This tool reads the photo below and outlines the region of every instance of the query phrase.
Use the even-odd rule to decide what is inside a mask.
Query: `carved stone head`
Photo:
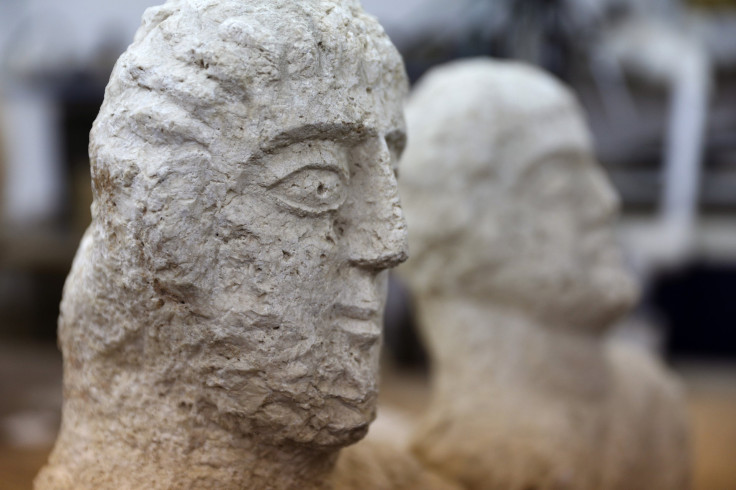
[[[429,73],[417,86],[406,109],[410,141],[402,161],[402,195],[410,229],[412,258],[402,270],[419,295],[453,295],[520,309],[550,327],[594,329],[606,326],[630,307],[637,294],[636,284],[625,266],[613,232],[619,204],[618,197],[595,158],[581,109],[568,89],[538,70],[518,64],[481,59],[448,64]]]
[[[134,42],[116,64],[91,136],[90,150],[94,191],[93,222],[81,246],[64,292],[59,341],[64,352],[68,411],[82,410],[90,392],[102,400],[99,411],[144,408],[149,399],[164,398],[174,417],[211,421],[233,432],[248,433],[269,444],[294,443],[328,447],[345,445],[362,437],[374,415],[381,322],[386,286],[385,270],[406,259],[406,230],[397,192],[396,165],[405,141],[402,105],[407,86],[402,60],[378,24],[352,0],[272,1],[179,0],[148,10]]]

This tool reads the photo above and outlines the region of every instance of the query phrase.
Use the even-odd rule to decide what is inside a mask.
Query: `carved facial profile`
[[[635,283],[624,263],[612,229],[618,212],[618,197],[595,159],[581,111],[570,92],[555,81],[523,66],[498,67],[488,60],[453,63],[428,75],[420,82],[407,107],[407,120],[411,137],[402,163],[402,191],[411,232],[412,259],[407,265],[407,276],[417,291],[476,298],[522,309],[550,326],[594,328],[604,326],[628,309],[638,293]]]
[[[148,372],[157,390],[178,408],[237,432],[249,433],[269,443],[288,441],[326,446],[341,446],[361,438],[374,414],[382,311],[386,286],[385,270],[406,259],[406,230],[397,192],[396,165],[405,140],[401,102],[407,85],[401,59],[378,25],[351,2],[278,2],[191,0],[149,10],[135,41],[116,66],[92,135],[91,150],[95,194],[94,223],[79,256],[96,258],[96,265],[68,283],[60,334],[65,351],[75,358],[100,359],[119,370],[122,357],[131,369]],[[94,288],[100,300],[87,306],[78,291]],[[95,346],[81,346],[73,340],[81,334],[101,340]],[[345,39],[332,37],[350,24],[350,35]]]
[[[313,133],[303,127],[286,145],[265,151],[244,164],[233,198],[223,205],[215,234],[219,260],[212,266],[217,272],[217,291],[202,295],[205,316],[217,315],[216,326],[210,334],[211,349],[202,358],[204,371],[217,367],[206,383],[225,388],[210,393],[219,406],[240,415],[245,407],[257,415],[258,424],[282,425],[287,434],[296,425],[293,419],[313,420],[314,426],[325,424],[328,429],[319,435],[319,443],[334,444],[334,432],[355,431],[353,438],[364,431],[372,417],[376,392],[376,374],[386,280],[384,270],[401,262],[406,257],[403,216],[400,211],[394,170],[396,162],[385,135],[403,130],[387,125],[373,128],[338,127]],[[233,371],[232,347],[237,345],[245,362]],[[310,442],[311,434],[289,434],[299,442]],[[261,382],[265,399],[251,396]],[[240,384],[249,387],[242,398],[237,395]],[[335,428],[337,419],[344,425]]]

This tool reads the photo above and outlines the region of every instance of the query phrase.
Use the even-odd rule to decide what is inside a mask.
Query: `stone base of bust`
[[[248,436],[227,431],[210,422],[181,418],[172,415],[169,425],[147,412],[122,412],[118,419],[96,418],[87,411],[80,414],[75,408],[74,400],[67,399],[61,431],[48,463],[34,480],[36,490],[133,489],[241,489],[245,488],[280,489],[302,488],[319,490],[330,488],[328,481],[338,455],[336,448],[322,452],[314,448],[285,444],[269,445]],[[158,409],[152,408],[151,412],[167,413],[165,407]],[[141,421],[140,425],[130,424],[131,420]]]
[[[469,489],[500,489],[555,488],[570,490],[678,490],[688,488],[690,468],[685,409],[679,387],[652,358],[622,345],[607,345],[595,337],[545,329],[519,314],[460,300],[423,298],[418,308],[431,349],[435,371],[434,401],[413,438],[412,450],[422,463]]]
[[[256,462],[251,454],[244,453],[238,461],[228,461],[233,455],[229,454],[218,460],[219,451],[214,451],[209,455],[210,463],[171,460],[165,461],[153,455],[149,457],[134,449],[116,445],[105,448],[93,447],[76,448],[73,454],[54,454],[49,463],[37,476],[34,483],[37,490],[108,489],[241,489],[245,488],[262,489],[283,489],[302,488],[315,490],[332,488],[327,481],[337,455],[287,458],[279,449],[274,448]],[[263,465],[263,458],[273,456],[267,465]],[[73,461],[71,456],[77,456],[79,460]]]
[[[281,471],[273,471],[275,459],[271,460],[268,466],[253,462],[252,456],[244,454],[240,462],[216,463],[218,452],[211,454],[212,464],[162,462],[153,456],[149,462],[130,455],[136,452],[120,447],[109,447],[101,455],[93,448],[85,448],[77,453],[81,459],[73,463],[66,458],[52,457],[50,462],[35,479],[35,488],[39,490],[106,489],[241,489],[245,488],[262,489],[331,489],[328,480],[336,455],[330,457],[296,458],[279,461]],[[286,459],[275,449],[270,453],[275,457]]]
[[[237,464],[220,465],[190,464],[185,463],[156,465],[154,460],[147,463],[130,457],[130,452],[122,448],[110,448],[96,459],[94,449],[86,448],[80,455],[81,461],[73,463],[53,460],[40,472],[33,483],[38,490],[109,489],[242,489],[246,488],[261,489],[284,489],[301,488],[319,490],[332,488],[327,481],[335,458],[285,461],[281,472],[274,472],[264,469],[263,465],[248,463],[251,458],[245,457]],[[309,474],[296,475],[292,468],[310,467]],[[211,458],[216,459],[217,452]],[[101,462],[104,457],[108,462]],[[273,454],[279,453],[274,449]]]

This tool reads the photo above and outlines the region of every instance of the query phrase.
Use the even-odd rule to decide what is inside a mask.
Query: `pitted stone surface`
[[[478,59],[438,67],[420,80],[407,106],[409,144],[403,158],[401,191],[410,231],[411,259],[399,270],[414,292],[422,331],[433,363],[433,401],[413,438],[413,451],[428,466],[470,489],[687,489],[689,458],[685,410],[679,386],[654,359],[629,347],[605,342],[603,335],[612,322],[628,311],[638,295],[635,280],[625,266],[613,233],[619,199],[595,158],[580,108],[571,92],[542,71],[518,64]]]
[[[406,229],[397,193],[396,166],[405,138],[401,105],[408,86],[401,58],[379,25],[352,0],[173,0],[147,11],[133,43],[117,62],[89,142],[94,194],[93,221],[81,243],[65,287],[59,322],[59,342],[65,358],[63,425],[50,461],[36,479],[36,489],[244,488],[326,488],[339,449],[362,438],[374,416],[381,323],[386,284],[385,270],[406,259]]]

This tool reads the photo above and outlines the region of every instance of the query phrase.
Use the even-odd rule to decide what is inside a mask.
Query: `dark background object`
[[[703,262],[698,262],[678,270],[660,275],[653,281],[651,295],[651,304],[657,308],[667,323],[669,336],[667,351],[671,356],[679,358],[706,358],[724,360],[733,359],[736,352],[736,263],[726,264],[720,263],[715,265]]]

